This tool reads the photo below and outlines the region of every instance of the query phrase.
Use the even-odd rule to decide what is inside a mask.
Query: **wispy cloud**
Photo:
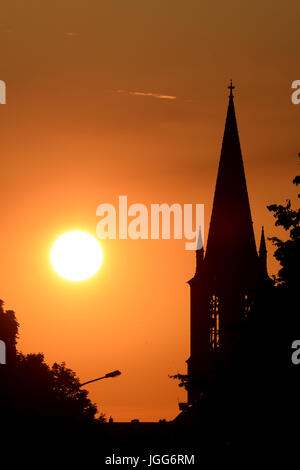
[[[177,98],[176,96],[168,95],[157,93],[148,92],[138,91],[132,91],[120,90],[116,90],[117,93],[122,93],[130,95],[139,96],[143,96],[150,97],[158,99],[172,100],[176,100]]]

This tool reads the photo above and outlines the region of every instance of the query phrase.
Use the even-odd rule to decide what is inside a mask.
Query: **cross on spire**
[[[233,90],[234,88],[235,90],[235,86],[232,85],[232,79],[230,82],[230,86],[228,86],[229,91],[230,89],[230,93],[229,97],[233,97],[234,96],[232,92]]]

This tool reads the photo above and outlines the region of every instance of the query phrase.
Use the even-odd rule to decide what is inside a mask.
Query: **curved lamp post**
[[[87,384],[97,381],[107,378],[112,378],[121,375],[121,372],[118,370],[114,370],[116,371],[113,371],[104,375],[104,376],[91,380],[88,381],[80,384],[80,387]]]

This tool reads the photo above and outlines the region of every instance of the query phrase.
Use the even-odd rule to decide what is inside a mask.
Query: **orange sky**
[[[21,325],[19,347],[23,352],[44,352],[47,362],[65,361],[84,381],[114,369],[124,372],[121,377],[89,385],[91,397],[107,415],[119,420],[173,418],[177,412],[177,400],[185,400],[185,394],[167,375],[184,371],[189,351],[189,290],[186,282],[194,273],[194,254],[184,249],[184,241],[103,241],[104,263],[97,276],[82,283],[72,283],[59,278],[49,264],[49,251],[55,238],[66,231],[80,229],[96,234],[96,206],[104,202],[116,204],[119,195],[128,195],[128,203],[204,203],[208,226],[226,111],[229,78],[234,79],[236,109],[256,237],[264,223],[267,236],[274,233],[272,216],[266,209],[267,203],[280,202],[297,193],[290,182],[298,170],[300,107],[291,103],[291,83],[298,78],[299,1],[288,1],[284,6],[278,1],[217,2],[204,5],[197,0],[137,1],[62,0],[49,2],[4,0],[1,5],[0,39],[1,43],[0,79],[7,83],[7,105],[0,105],[1,153],[1,245],[0,296],[9,308],[14,308]],[[138,95],[134,92],[174,96],[174,100]],[[270,262],[271,273],[277,268]]]

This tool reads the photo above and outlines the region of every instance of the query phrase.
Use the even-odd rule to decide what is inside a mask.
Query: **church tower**
[[[211,378],[216,365],[225,364],[230,360],[235,344],[239,339],[239,334],[242,322],[251,312],[258,291],[268,279],[266,264],[266,248],[263,230],[259,253],[257,252],[242,156],[234,106],[233,85],[228,86],[230,93],[224,133],[206,249],[206,253],[202,247],[196,251],[196,271],[194,276],[189,282],[191,293],[191,355],[187,362],[189,383],[188,402],[192,403],[199,395],[200,391],[205,389]]]

